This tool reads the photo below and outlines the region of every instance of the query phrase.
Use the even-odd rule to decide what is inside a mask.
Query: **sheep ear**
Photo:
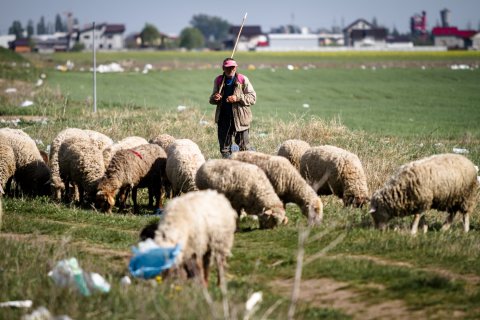
[[[115,204],[115,199],[111,196],[109,194],[108,199],[108,203],[112,206],[116,205]]]
[[[267,209],[269,210],[264,211],[264,214],[270,215],[274,213],[273,212],[271,209]]]
[[[371,207],[371,210],[370,208],[369,213],[375,213],[376,212],[376,208],[375,207]]]

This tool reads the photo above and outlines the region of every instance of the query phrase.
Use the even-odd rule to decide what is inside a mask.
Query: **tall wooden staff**
[[[233,59],[240,36],[243,29],[244,23],[247,17],[247,13],[248,15],[247,11],[244,16],[238,33],[233,50],[230,58]],[[223,74],[223,77],[221,85],[219,89],[218,93],[221,93],[222,90],[224,85],[225,79],[225,74]]]

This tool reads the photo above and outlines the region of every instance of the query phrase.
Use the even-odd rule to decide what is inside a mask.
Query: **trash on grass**
[[[469,150],[464,148],[454,148],[452,149],[453,153],[460,154],[468,154],[469,152]]]
[[[60,260],[56,265],[47,275],[54,280],[55,284],[61,287],[74,286],[78,289],[81,294],[88,297],[93,291],[98,291],[106,293],[110,291],[110,285],[99,273],[87,273],[81,269],[76,258],[69,258],[71,259]]]
[[[247,301],[245,305],[247,311],[251,311],[258,303],[262,301],[262,292],[258,291],[258,292],[253,293]]]
[[[40,306],[31,313],[22,316],[21,320],[71,320],[70,316],[65,315],[57,316],[53,316],[48,309],[43,306]]]
[[[33,102],[29,100],[26,100],[19,106],[24,107],[28,107],[33,105],[34,104]]]
[[[5,88],[5,93],[16,93],[17,91],[17,89],[15,88],[7,88],[6,90]]]
[[[120,283],[122,286],[126,286],[131,285],[131,280],[129,276],[125,276],[121,278]]]
[[[155,277],[163,271],[171,267],[174,263],[176,258],[181,250],[181,245],[178,244],[174,247],[161,247],[156,244],[153,239],[149,238],[144,241],[138,243],[138,247],[131,247],[134,254],[130,261],[129,266],[130,273],[135,277],[138,277],[148,279]]]
[[[187,109],[187,107],[182,105],[180,105],[177,107],[177,111],[180,112],[181,112]]]
[[[0,308],[3,307],[25,308],[29,308],[31,307],[33,303],[32,300],[16,300],[18,301],[13,301],[1,302],[0,304]]]

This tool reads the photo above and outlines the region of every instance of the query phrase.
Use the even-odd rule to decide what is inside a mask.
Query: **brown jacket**
[[[238,101],[232,104],[232,108],[235,126],[235,130],[238,132],[248,129],[252,120],[252,114],[250,106],[254,105],[256,102],[256,93],[252,85],[247,77],[241,74],[237,74],[237,78],[233,95],[236,96]],[[219,77],[222,79],[222,75],[214,79],[213,91],[210,97],[209,102],[210,104],[217,105],[215,115],[215,123],[218,123],[222,101],[213,101],[213,95],[218,92],[219,88],[221,85],[221,81],[218,81]]]

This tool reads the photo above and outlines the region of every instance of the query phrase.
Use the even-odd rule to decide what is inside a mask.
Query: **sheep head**
[[[101,191],[96,192],[96,207],[101,209],[102,211],[110,213],[112,208],[115,204],[114,194],[106,191]]]
[[[369,212],[371,215],[374,221],[376,229],[377,228],[383,230],[385,230],[387,226],[388,221],[392,218],[391,217],[389,213],[383,205],[374,197],[373,197],[371,201],[371,204]]]

